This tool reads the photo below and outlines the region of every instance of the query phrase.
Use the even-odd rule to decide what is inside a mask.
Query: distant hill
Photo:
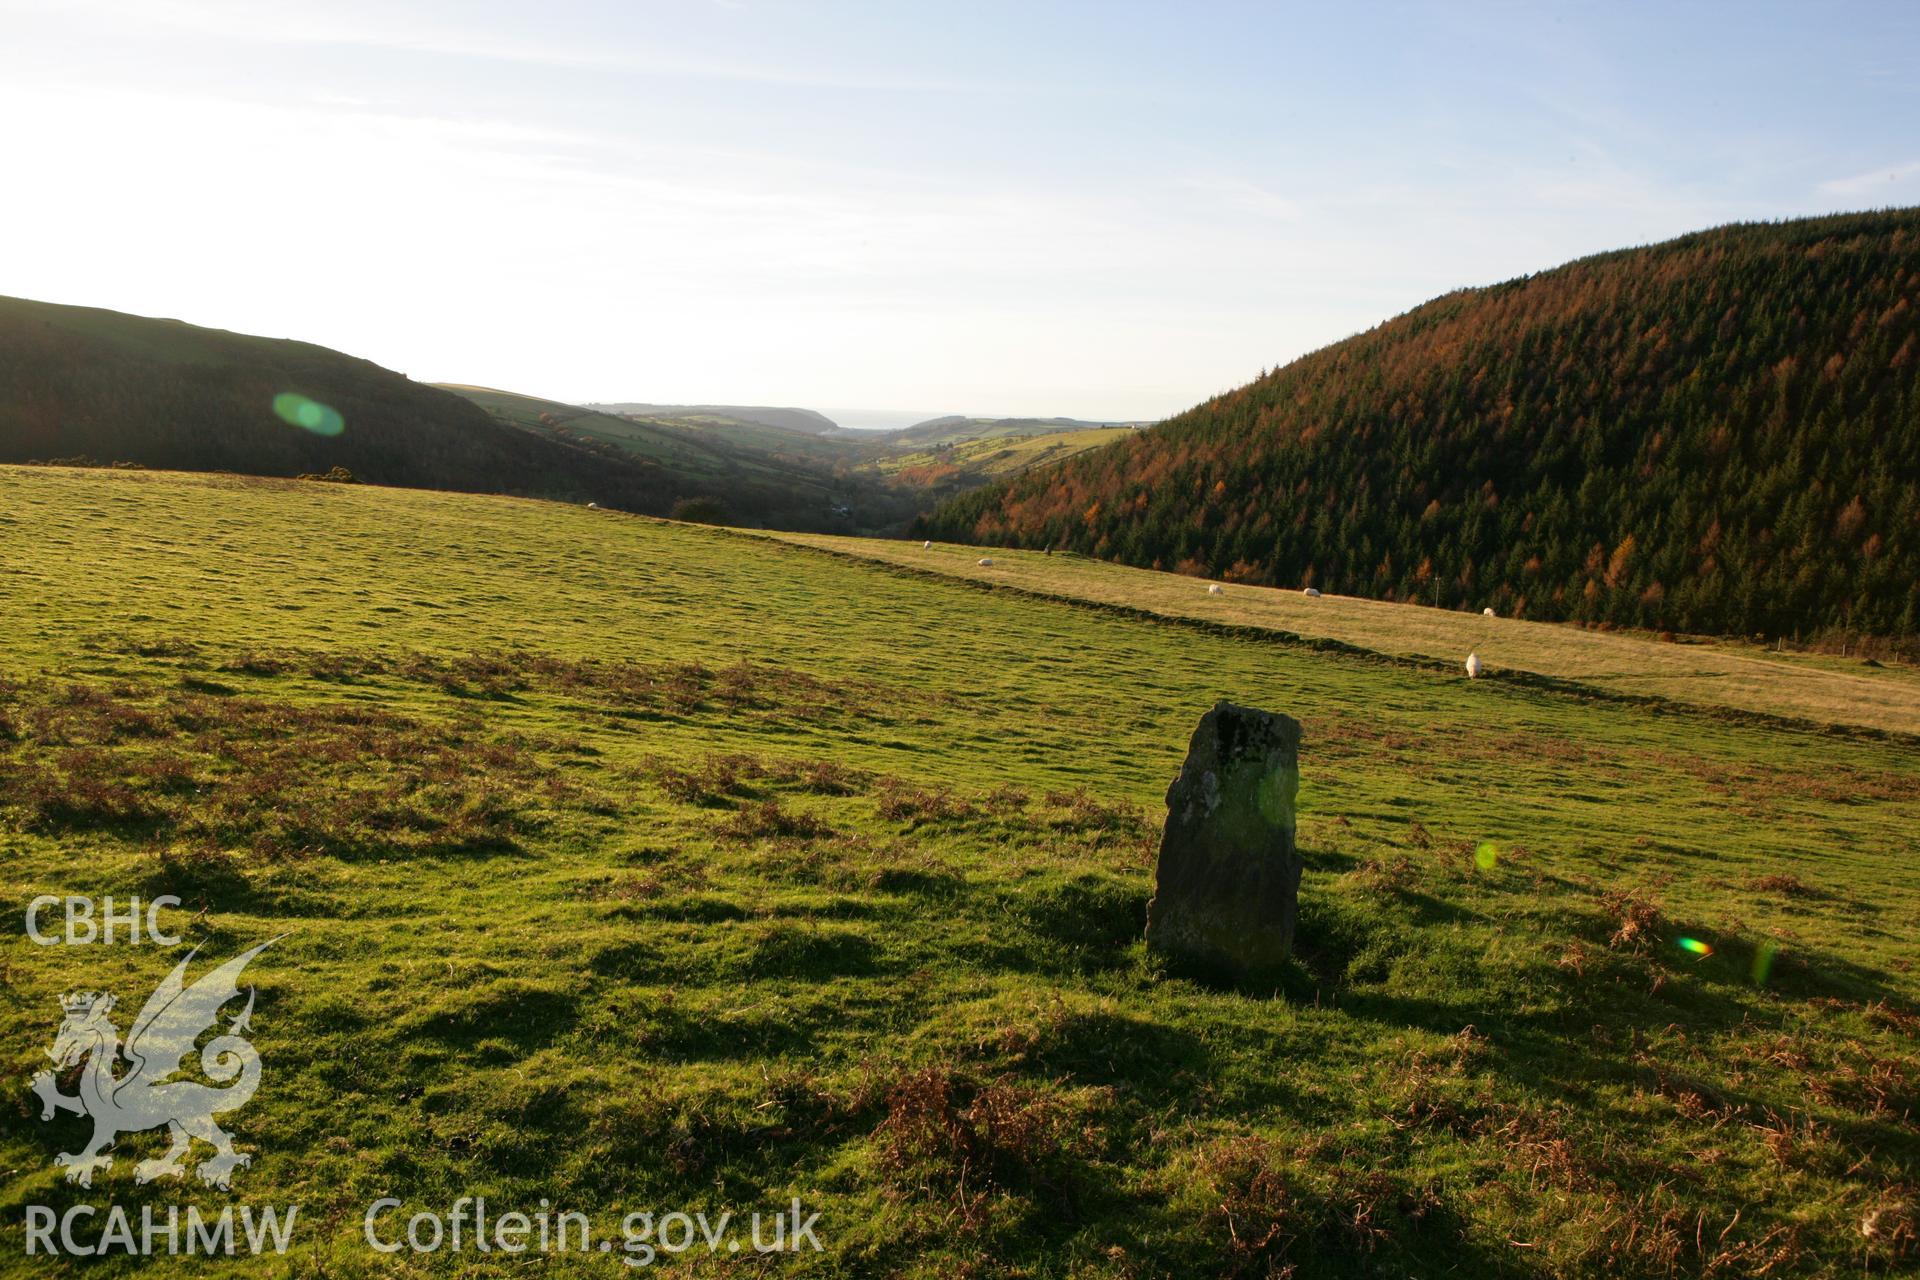
[[[499,389],[468,384],[440,383],[434,385],[470,401],[496,419],[537,433],[614,445],[648,460],[696,471],[722,469],[713,464],[715,451],[688,438],[688,434],[575,405]]]
[[[955,498],[922,525],[932,536],[1028,546],[1057,545],[1142,566],[1514,614],[1716,633],[1852,632],[1912,638],[1920,626],[1920,209],[1726,227],[1653,246],[1608,253],[1504,284],[1449,294],[1115,444]]]
[[[1126,434],[1129,427],[1064,418],[985,418],[948,415],[894,430],[849,430],[809,410],[623,403],[571,406],[484,388],[445,384],[488,409],[528,426],[613,443],[674,468],[702,470],[701,461],[718,464],[728,493],[741,484],[784,485],[798,498],[797,510],[818,509],[821,502],[849,510],[858,527],[868,530],[895,528],[934,503],[995,479],[1061,460]],[[758,505],[765,510],[774,499],[764,493]]]
[[[441,384],[501,421],[565,441],[626,451],[667,471],[683,491],[716,501],[729,520],[787,528],[863,530],[897,527],[921,506],[914,496],[896,491],[876,476],[855,474],[856,449],[818,435],[714,414],[687,418],[653,417],[565,403],[493,388],[461,384]]]
[[[96,309],[0,297],[0,462],[82,458],[163,468],[290,476],[344,467],[360,480],[391,485],[588,500],[639,511],[663,512],[692,491],[670,472],[624,450],[559,439],[503,424],[462,398],[359,359],[303,342],[257,337]]]
[[[708,419],[757,424],[802,434],[815,435],[839,430],[838,424],[824,415],[809,409],[752,406],[706,405],[672,405],[633,403],[595,404],[583,406],[609,414],[661,419],[699,420]]]
[[[1067,431],[1080,431],[1142,425],[1122,422],[1080,420],[1069,418],[988,418],[951,415],[932,419],[892,432],[878,433],[891,443],[920,447],[942,443],[954,443],[993,438],[1043,435]]]
[[[678,513],[721,522],[829,532],[896,531],[938,499],[1087,445],[1031,437],[1010,449],[955,445],[980,429],[957,419],[930,453],[921,438],[896,441],[888,433],[848,432],[811,410],[707,406],[579,406],[480,385],[422,385],[381,366],[321,347],[94,309],[0,298],[0,462],[85,461],[289,477],[345,469],[357,480],[389,485],[553,498],[663,515]]]

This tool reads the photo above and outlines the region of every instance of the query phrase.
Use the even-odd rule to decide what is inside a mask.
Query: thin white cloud
[[[1229,175],[1199,174],[1184,178],[1179,184],[1183,189],[1239,211],[1267,219],[1296,220],[1304,214],[1300,201],[1262,184]]]
[[[1819,190],[1826,194],[1847,197],[1870,196],[1884,192],[1889,186],[1896,186],[1906,181],[1920,176],[1920,159],[1876,169],[1849,177],[1827,181],[1820,184]]]
[[[230,0],[95,0],[90,8],[120,28],[133,25],[170,29],[215,39],[264,44],[353,46],[434,56],[584,70],[595,69],[665,77],[738,82],[811,89],[912,93],[999,94],[1015,91],[1016,86],[993,81],[898,74],[857,74],[830,67],[787,66],[709,59],[666,47],[640,48],[626,42],[599,47],[559,43],[463,22],[457,25],[424,21],[390,7],[350,12],[241,3]],[[48,0],[3,0],[0,12],[67,15],[72,6]]]
[[[903,404],[1132,418],[1172,410],[1456,286],[1497,281],[1584,254],[1729,221],[1912,200],[1919,161],[1818,185],[1822,176],[1910,150],[1895,133],[1783,131],[1766,121],[1705,125],[1646,104],[1605,45],[1557,27],[1524,50],[1485,41],[1510,23],[1482,20],[1420,65],[1497,67],[1482,93],[1414,68],[1356,98],[1346,77],[1283,76],[1211,56],[1188,66],[1182,42],[1116,11],[1097,39],[1052,49],[1044,22],[1013,46],[1004,20],[960,7],[820,34],[820,14],[596,3],[460,7],[464,0],[0,0],[0,119],[32,122],[7,136],[8,173],[35,198],[0,202],[0,241],[34,248],[9,260],[0,292],[111,306],[320,341],[413,372],[581,398]],[[1371,71],[1372,47],[1328,18],[1302,47]]]

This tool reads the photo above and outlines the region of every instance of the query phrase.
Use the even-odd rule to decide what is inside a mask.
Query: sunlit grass
[[[16,905],[39,893],[178,893],[209,956],[288,934],[256,967],[263,1090],[231,1125],[257,1160],[234,1184],[246,1200],[305,1205],[293,1275],[509,1274],[502,1258],[373,1259],[359,1243],[359,1212],[380,1194],[442,1209],[459,1195],[576,1207],[610,1224],[630,1208],[750,1208],[800,1197],[823,1214],[817,1275],[1437,1275],[1852,1274],[1890,1259],[1860,1229],[1920,1183],[1920,1019],[1911,921],[1920,917],[1920,775],[1911,746],[1618,702],[1179,625],[891,570],[765,539],[526,501],[219,477],[0,468],[0,879]],[[1165,976],[1139,942],[1163,796],[1196,718],[1218,696],[1288,712],[1303,722],[1301,957],[1283,992],[1213,989]],[[15,930],[5,958],[5,1068],[24,1090],[73,986],[144,995],[172,962],[157,948],[35,948]],[[40,1123],[23,1103],[0,1120],[0,1252],[20,1258],[22,1205],[78,1200],[50,1162],[79,1122]],[[225,1203],[199,1187],[135,1186],[126,1170],[159,1143],[130,1138],[91,1201]],[[610,1274],[597,1258],[555,1265],[555,1274]]]
[[[992,568],[980,567],[978,548],[949,544],[782,533],[771,536],[898,565],[1064,597],[1233,626],[1247,626],[1456,666],[1475,651],[1493,672],[1532,674],[1629,698],[1652,698],[1920,735],[1920,670],[1897,664],[1882,666],[1827,655],[1774,653],[1753,645],[1691,637],[1674,643],[1643,634],[1601,631],[1341,596],[1306,597],[1301,591],[1227,584],[1222,595],[1209,595],[1206,581],[1067,555],[994,548]]]

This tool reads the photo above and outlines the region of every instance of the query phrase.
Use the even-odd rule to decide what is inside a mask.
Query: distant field
[[[923,449],[880,457],[871,466],[884,474],[930,484],[966,476],[972,482],[1017,474],[1037,465],[1056,462],[1132,434],[1126,427],[1057,431],[1025,436],[994,435],[963,441],[942,449]]]
[[[1892,1233],[1920,1181],[1920,993],[1912,923],[1920,917],[1920,763],[1911,744],[1627,703],[1129,616],[707,528],[515,499],[224,476],[0,467],[0,881],[7,906],[0,1059],[15,1101],[0,1111],[0,1254],[19,1272],[25,1205],[301,1203],[296,1248],[269,1273],[301,1278],[524,1275],[501,1254],[371,1255],[360,1215],[380,1195],[442,1213],[463,1194],[502,1212],[552,1202],[613,1231],[625,1213],[807,1206],[825,1250],[772,1267],[698,1255],[668,1273],[947,1278],[1849,1276],[1913,1267],[1911,1239]],[[158,1140],[126,1137],[91,1192],[65,1184],[51,1160],[84,1136],[74,1116],[42,1124],[26,1090],[75,987],[116,992],[122,1019],[177,958],[159,947],[36,947],[21,934],[22,906],[36,893],[181,895],[180,923],[205,962],[284,934],[255,966],[261,1093],[227,1122],[255,1160],[226,1192],[132,1179]],[[1219,697],[1292,713],[1304,723],[1300,955],[1278,990],[1213,988],[1169,975],[1140,941],[1166,787],[1198,716]],[[1023,586],[1197,596],[1204,584],[994,553]],[[165,1257],[45,1269],[86,1276],[263,1274]],[[1321,601],[1359,643],[1391,628],[1356,602]],[[606,1255],[553,1257],[543,1275],[626,1275]],[[1223,605],[1291,618],[1292,603],[1231,589]],[[953,573],[979,554],[944,547],[928,558]]]
[[[953,545],[802,534],[778,534],[785,540],[921,570],[1161,614],[1332,640],[1385,654],[1459,663],[1475,651],[1490,670],[1527,672],[1615,693],[1920,735],[1920,672],[1905,664],[1871,668],[1858,660],[1778,653],[1734,642],[1698,640],[1667,644],[1643,634],[1601,631],[1339,596],[1305,597],[1300,591],[1226,584],[1223,596],[1208,595],[1206,580],[1122,566],[1076,556]],[[990,569],[977,564],[983,555],[995,561]]]

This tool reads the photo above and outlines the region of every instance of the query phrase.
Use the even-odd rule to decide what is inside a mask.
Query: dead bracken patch
[[[1048,825],[1057,830],[1076,833],[1104,833],[1127,837],[1138,837],[1149,833],[1151,828],[1145,815],[1138,807],[1125,802],[1111,803],[1101,801],[1083,787],[1072,791],[1049,792],[1045,798],[1046,805],[1058,812],[1048,817]]]
[[[684,804],[715,806],[755,797],[770,789],[789,790],[821,795],[844,796],[858,794],[872,787],[873,775],[827,759],[801,760],[771,758],[746,753],[708,754],[690,769],[655,756],[645,759],[637,773],[654,781],[671,799]]]
[[[1223,1143],[1202,1155],[1199,1172],[1213,1193],[1215,1219],[1224,1230],[1231,1258],[1229,1276],[1276,1274],[1297,1241],[1313,1230],[1317,1209],[1290,1172],[1290,1160],[1280,1144],[1269,1139],[1251,1136]]]
[[[814,815],[787,809],[776,798],[743,805],[715,829],[718,835],[729,840],[789,839],[810,840],[829,838],[837,834],[829,824]]]
[[[1901,1262],[1920,1254],[1920,1211],[1915,1208],[1920,1202],[1920,1194],[1908,1189],[1904,1191],[1896,1189],[1883,1194],[1862,1214],[1860,1232],[1871,1254],[1887,1262]]]
[[[1667,769],[1683,772],[1703,781],[1709,789],[1748,804],[1762,805],[1781,797],[1840,804],[1868,801],[1900,801],[1920,798],[1920,777],[1908,772],[1866,769],[1847,765],[1828,765],[1816,771],[1798,772],[1776,769],[1758,771],[1696,754],[1654,749],[1635,753]]]
[[[1908,1036],[1920,1036],[1920,1012],[1898,1006],[1891,999],[1883,998],[1863,1005],[1860,1010],[1872,1023]]]
[[[1311,1140],[1292,1146],[1265,1136],[1249,1135],[1217,1142],[1199,1152],[1195,1170],[1210,1222],[1224,1246],[1224,1276],[1239,1277],[1293,1275],[1296,1257],[1311,1251],[1319,1257],[1365,1258],[1419,1231],[1443,1204],[1431,1184],[1408,1185],[1377,1169],[1356,1167],[1329,1151],[1325,1140]]]
[[[1530,1106],[1502,1103],[1489,1108],[1472,1126],[1473,1135],[1498,1147],[1506,1161],[1525,1168],[1530,1189],[1552,1188],[1563,1192],[1589,1189],[1596,1185],[1603,1167],[1588,1155],[1571,1130],[1567,1112]]]
[[[1781,1114],[1768,1109],[1761,1120],[1750,1124],[1774,1161],[1783,1168],[1808,1168],[1835,1149],[1835,1139],[1831,1128],[1814,1120],[1812,1116],[1804,1112]]]
[[[1627,888],[1605,892],[1600,898],[1600,909],[1610,922],[1611,931],[1608,941],[1610,947],[1641,953],[1656,943],[1665,927],[1665,920],[1658,900],[1644,889]]]
[[[942,1202],[966,1230],[977,1230],[988,1220],[992,1199],[1007,1193],[1063,1193],[1070,1174],[1070,1158],[1080,1138],[1061,1099],[1034,1087],[1004,1079],[979,1084],[942,1067],[929,1067],[901,1074],[886,1091],[886,1114],[877,1129],[881,1164],[897,1194]]]
[[[1750,891],[1792,897],[1808,897],[1819,896],[1818,891],[1797,876],[1790,873],[1774,873],[1754,876],[1746,880],[1743,887]]]
[[[998,816],[1010,815],[1024,810],[1031,802],[1032,796],[1025,790],[1011,784],[1001,784],[980,797],[980,804],[983,809]]]
[[[148,656],[165,656],[187,669],[266,677],[297,675],[324,681],[349,683],[383,677],[430,685],[457,697],[501,698],[528,691],[558,692],[589,699],[616,713],[647,713],[689,717],[700,713],[824,724],[862,720],[887,722],[898,707],[927,701],[909,691],[860,682],[829,680],[786,667],[744,661],[721,667],[685,662],[646,663],[567,659],[525,651],[463,655],[405,654],[278,648],[212,655],[193,643],[139,640],[123,648]]]
[[[1911,1125],[1920,1114],[1920,1064],[1910,1059],[1880,1056],[1856,1042],[1847,1043],[1828,1072],[1808,1074],[1808,1091],[1867,1119]]]
[[[944,787],[911,785],[895,778],[882,779],[876,808],[880,817],[891,822],[907,822],[915,825],[963,820],[977,816],[979,810],[974,804]]]
[[[1415,878],[1416,869],[1412,860],[1402,853],[1397,853],[1389,857],[1370,857],[1362,859],[1349,874],[1353,879],[1370,889],[1379,891],[1404,889]]]
[[[1584,978],[1587,974],[1589,966],[1595,963],[1597,958],[1594,949],[1580,939],[1569,940],[1556,959],[1556,967],[1571,973],[1577,978]]]
[[[1392,1069],[1385,1095],[1388,1122],[1400,1129],[1437,1129],[1465,1133],[1487,1107],[1486,1078],[1469,1069],[1486,1056],[1486,1040],[1469,1026],[1436,1048],[1422,1047],[1414,1050]]]
[[[489,734],[476,719],[420,719],[355,704],[298,704],[256,698],[211,696],[182,688],[15,685],[10,708],[21,732],[0,757],[0,816],[20,829],[66,834],[96,831],[153,844],[235,851],[274,860],[324,855],[353,859],[514,852],[544,803],[560,797],[580,798],[577,787],[541,762],[538,743],[511,735]]]
[[[1576,1243],[1566,1251],[1571,1271],[1609,1275],[1663,1275],[1694,1274],[1711,1277],[1762,1277],[1792,1272],[1804,1257],[1798,1226],[1778,1226],[1753,1236],[1742,1224],[1743,1211],[1724,1214],[1682,1202],[1668,1187],[1633,1195],[1617,1191],[1607,1193],[1600,1203],[1583,1206],[1566,1226]]]

